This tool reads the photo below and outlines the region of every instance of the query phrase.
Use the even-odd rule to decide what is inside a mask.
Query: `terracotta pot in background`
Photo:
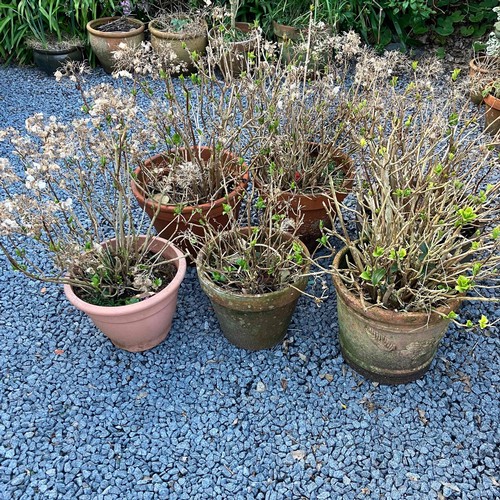
[[[128,32],[121,31],[113,32],[104,32],[97,29],[98,27],[121,18],[117,17],[109,17],[101,18],[88,22],[86,28],[88,32],[91,47],[104,69],[108,73],[112,73],[115,62],[113,58],[113,53],[119,49],[119,45],[122,43],[135,47],[139,46],[144,39],[144,34],[145,26],[143,22],[137,19],[127,17],[126,20],[138,27]]]
[[[171,263],[177,267],[177,273],[169,285],[153,296],[134,304],[112,307],[107,307],[90,304],[84,301],[77,296],[70,285],[65,285],[64,290],[67,298],[76,308],[87,314],[99,330],[105,334],[116,347],[133,352],[138,352],[150,349],[161,343],[166,337],[170,330],[176,309],[178,290],[186,272],[186,261],[181,251],[163,239],[156,237],[151,243],[150,247],[153,252],[159,252],[163,247],[162,256],[166,259],[174,259]],[[116,243],[114,239],[102,244],[112,246]],[[146,242],[146,237],[139,237],[139,244]]]
[[[210,243],[209,241],[198,255],[196,265],[201,288],[208,296],[214,309],[222,331],[227,340],[238,347],[252,351],[271,348],[281,342],[285,336],[298,300],[302,291],[306,288],[308,281],[308,276],[301,276],[291,285],[281,290],[269,293],[252,295],[225,290],[207,277],[203,271],[210,251]],[[309,253],[304,244],[299,242],[301,244],[304,256],[309,257]],[[283,238],[292,239],[291,235],[283,232]],[[242,231],[249,231],[249,228],[242,228]],[[303,273],[308,272],[308,267]]]
[[[219,68],[226,79],[233,77],[237,77],[243,72],[247,70],[248,64],[248,53],[252,51],[256,48],[257,37],[255,36],[241,41],[227,43],[225,49],[221,54],[220,60],[218,64]],[[244,33],[251,34],[251,23],[237,22],[235,25],[236,29]],[[213,30],[209,39],[209,43],[216,44],[220,42]]]
[[[423,376],[434,359],[437,349],[449,325],[449,320],[434,312],[430,315],[424,312],[396,312],[362,303],[358,296],[350,292],[340,278],[333,273],[332,277],[337,293],[337,306],[339,329],[339,340],[342,354],[346,362],[355,370],[371,380],[385,384],[398,384],[410,382]],[[345,247],[335,255],[333,265],[335,269],[344,268],[347,251]],[[459,300],[454,300],[446,307],[439,308],[439,312],[446,315],[451,311],[457,310],[460,304]]]
[[[187,70],[192,70],[193,64],[190,54],[195,51],[202,57],[205,53],[208,42],[208,38],[206,33],[202,35],[191,37],[187,36],[182,33],[176,33],[165,31],[158,29],[156,20],[152,20],[148,26],[151,37],[151,44],[154,50],[158,53],[164,51],[171,50],[177,55],[177,60],[185,64]]]

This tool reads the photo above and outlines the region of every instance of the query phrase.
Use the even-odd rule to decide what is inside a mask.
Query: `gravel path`
[[[450,329],[428,374],[422,380],[400,387],[377,386],[356,375],[341,359],[337,337],[335,294],[319,307],[302,297],[283,346],[254,354],[232,347],[222,336],[208,300],[200,290],[194,270],[190,269],[180,291],[177,317],[167,341],[148,352],[136,355],[116,349],[84,316],[67,302],[60,286],[45,286],[12,273],[3,255],[0,261],[0,499],[63,498],[93,499],[214,498],[270,499],[293,498],[471,498],[492,499],[500,497],[499,404],[500,381],[499,332],[492,329],[481,335]],[[77,113],[76,93],[33,68],[0,68],[0,126],[24,127],[25,117],[39,111],[69,118]],[[493,305],[466,305],[491,317],[500,314]],[[110,79],[99,69],[89,79],[96,82]],[[0,156],[6,156],[5,144],[0,143]]]

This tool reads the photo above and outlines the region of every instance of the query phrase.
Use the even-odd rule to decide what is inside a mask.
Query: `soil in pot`
[[[229,229],[230,220],[237,220],[241,203],[249,178],[246,165],[240,166],[237,157],[228,152],[224,152],[221,156],[220,161],[228,163],[227,169],[228,173],[234,164],[234,181],[229,192],[217,199],[196,205],[185,205],[179,211],[179,205],[164,203],[161,194],[158,196],[154,194],[154,190],[146,188],[147,180],[143,169],[169,169],[170,165],[167,158],[163,155],[156,155],[145,162],[143,167],[137,168],[135,172],[136,180],[132,181],[132,191],[139,204],[153,221],[154,226],[160,236],[169,240],[173,239],[178,247],[193,256],[197,253],[187,237],[182,234],[189,229],[201,240],[206,233],[200,221],[205,218],[214,228]],[[199,147],[198,151],[204,161],[209,161],[213,151],[207,147]],[[186,160],[191,160],[189,151],[181,147],[178,151]],[[223,208],[227,203],[231,208],[231,218]],[[241,173],[237,175],[237,168]]]
[[[200,285],[209,298],[214,309],[222,331],[227,340],[237,347],[253,351],[271,348],[280,343],[285,336],[301,292],[307,287],[308,277],[301,275],[289,285],[277,290],[259,294],[250,294],[223,287],[213,281],[207,274],[207,263],[210,259],[211,245],[209,241],[198,255],[196,264]],[[300,243],[303,255],[309,258],[309,253],[304,244]],[[288,240],[294,240],[289,234],[283,233],[282,237]],[[304,274],[308,272],[309,265],[302,270]],[[247,227],[241,231],[251,231]]]
[[[178,291],[186,271],[186,262],[180,250],[163,239],[156,237],[150,244],[151,252],[160,253],[165,260],[170,260],[176,271],[173,277],[168,276],[169,283],[158,292],[138,302],[119,305],[112,307],[92,304],[83,300],[78,296],[79,292],[74,290],[70,285],[64,285],[64,291],[69,301],[78,309],[87,314],[96,326],[100,330],[109,338],[116,347],[133,352],[148,350],[162,342],[169,333],[172,323],[176,308]],[[116,241],[111,240],[102,244],[104,246],[115,247]],[[139,236],[139,244],[145,244],[148,238]],[[171,275],[171,270],[166,271]]]
[[[337,301],[339,340],[342,354],[345,360],[353,369],[371,380],[385,384],[396,384],[407,383],[422,377],[429,368],[435,356],[438,347],[449,325],[449,320],[441,316],[458,309],[460,303],[458,299],[438,309],[439,313],[396,312],[361,302],[360,298],[349,290],[338,275],[334,274],[332,276],[337,294]],[[335,257],[333,265],[336,270],[345,267],[348,251],[345,247]]]

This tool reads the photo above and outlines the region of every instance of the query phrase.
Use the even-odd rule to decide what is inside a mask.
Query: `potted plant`
[[[320,226],[330,224],[326,203],[330,192],[330,183],[336,185],[338,200],[345,199],[352,186],[353,163],[350,158],[351,143],[344,129],[346,116],[352,113],[346,102],[348,93],[341,90],[348,73],[347,61],[331,67],[329,73],[312,81],[308,81],[308,64],[295,62],[286,66],[267,64],[256,72],[251,92],[246,97],[248,108],[257,111],[246,134],[250,137],[255,137],[257,152],[251,164],[256,184],[262,197],[275,197],[282,202],[282,208],[277,207],[278,211],[295,220],[297,227],[297,236],[311,247],[316,245],[316,240],[321,237]],[[262,127],[254,126],[254,122],[263,123]]]
[[[230,0],[230,6],[229,23],[227,14],[224,10],[214,9],[213,13],[214,25],[209,34],[209,45],[212,56],[216,60],[223,75],[226,79],[239,76],[243,73],[250,72],[254,66],[256,61],[255,53],[258,51],[258,43],[260,32],[260,28],[249,23],[243,22],[236,22],[236,18],[240,2],[239,0]]]
[[[214,309],[224,336],[232,343],[238,347],[250,350],[268,349],[280,343],[285,336],[299,297],[304,290],[308,282],[307,274],[310,267],[309,251],[301,241],[284,230],[290,221],[272,212],[272,203],[269,203],[263,210],[258,226],[248,227],[235,225],[232,230],[216,233],[209,228],[196,261],[198,277],[202,288],[209,298]],[[247,220],[252,215],[248,207]]]
[[[368,94],[357,125],[351,132],[359,145],[358,157],[360,164],[356,180],[357,216],[361,223],[360,235],[353,239],[342,211],[335,210],[340,224],[325,232],[340,238],[345,247],[336,253],[331,272],[337,295],[340,347],[345,360],[357,371],[375,381],[392,384],[409,382],[422,376],[428,369],[450,321],[469,327],[489,325],[488,318],[461,319],[457,309],[463,300],[493,300],[482,296],[481,290],[488,287],[488,280],[497,280],[500,261],[500,236],[498,196],[500,185],[494,171],[498,170],[498,159],[478,130],[477,117],[467,116],[455,89],[449,88],[445,105],[433,98],[432,90],[418,81],[402,88],[378,85],[377,90]],[[465,296],[474,291],[475,296]]]
[[[60,66],[69,60],[78,61],[83,61],[83,41],[79,38],[77,30],[67,14],[64,2],[56,0],[50,2],[50,11],[27,0],[21,0],[16,7],[20,19],[27,24],[29,35],[26,39],[26,45],[32,49],[35,64],[49,75],[53,75]]]
[[[172,239],[182,248],[192,253],[193,249],[187,229],[200,236],[205,231],[197,222],[202,220],[219,228],[226,228],[230,221],[227,214],[232,209],[237,215],[249,176],[244,158],[252,148],[252,142],[242,140],[242,126],[234,110],[243,108],[242,95],[237,89],[244,83],[219,82],[213,71],[203,60],[196,61],[197,73],[188,78],[182,75],[174,82],[171,71],[164,69],[164,58],[149,49],[147,45],[141,50],[123,47],[118,54],[118,62],[129,68],[131,60],[137,60],[134,73],[118,70],[118,74],[133,78],[136,88],[144,90],[144,97],[150,101],[149,109],[142,117],[144,132],[152,148],[159,152],[137,164],[131,189],[140,204],[152,218],[160,235]],[[152,89],[144,76],[148,71],[163,84]],[[181,88],[181,93],[175,88],[179,84]]]
[[[500,129],[500,80],[496,80],[488,83],[483,91],[483,100],[486,108],[485,117],[485,131],[492,135],[496,135]]]
[[[185,13],[178,14],[169,14],[158,16],[149,23],[148,27],[151,37],[151,44],[154,50],[161,53],[173,51],[175,55],[175,60],[181,64],[184,71],[193,69],[192,53],[195,53],[195,57],[204,56],[208,42],[207,33],[208,28],[204,19],[201,15],[197,15]]]
[[[0,233],[2,237],[0,247],[15,270],[40,281],[64,284],[68,299],[91,318],[99,329],[118,347],[131,351],[146,350],[160,343],[169,332],[175,311],[178,290],[186,269],[186,262],[182,253],[169,242],[154,235],[150,224],[139,224],[136,210],[131,202],[129,163],[133,164],[142,153],[133,147],[136,107],[135,100],[109,85],[101,85],[83,93],[82,80],[83,68],[74,64],[65,70],[82,91],[87,115],[67,125],[53,117],[46,119],[40,112],[26,121],[27,135],[12,129],[0,132],[0,139],[9,141],[23,170],[19,174],[19,164],[11,165],[7,158],[1,159],[0,187],[2,192]]]
[[[94,53],[102,66],[107,73],[112,73],[116,65],[114,55],[120,46],[137,47],[144,41],[145,37],[144,32],[145,28],[145,24],[140,20],[130,16],[132,12],[133,5],[129,1],[125,1],[120,3],[123,11],[123,16],[103,17],[89,21],[86,27],[88,34],[91,47]]]

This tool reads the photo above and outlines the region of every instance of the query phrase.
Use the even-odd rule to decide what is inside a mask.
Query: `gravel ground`
[[[319,308],[306,298],[301,298],[284,344],[269,351],[250,353],[235,348],[223,338],[207,298],[201,292],[194,269],[190,269],[181,287],[176,321],[167,340],[149,352],[134,354],[118,350],[84,316],[67,302],[60,286],[44,286],[11,272],[4,257],[0,257],[0,498],[152,499],[157,498],[313,498],[472,498],[491,499],[500,497],[499,407],[500,369],[498,329],[474,335],[451,327],[428,374],[421,380],[404,386],[390,387],[369,383],[345,365],[338,349],[335,294]],[[76,93],[33,68],[0,68],[0,126],[23,127],[25,118],[37,111],[69,118],[77,113]],[[493,306],[466,305],[465,313],[499,315]],[[110,79],[99,69],[89,80],[96,82]],[[0,142],[0,156],[6,156],[5,145]]]

